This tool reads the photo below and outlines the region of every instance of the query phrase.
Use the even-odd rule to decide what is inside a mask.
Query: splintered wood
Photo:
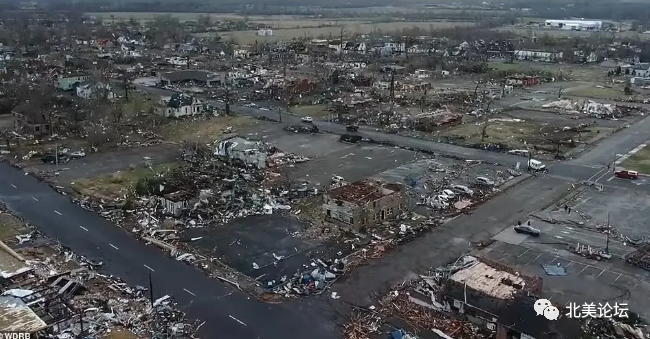
[[[344,325],[344,337],[347,339],[369,339],[372,333],[376,332],[382,322],[381,318],[375,314],[364,314],[358,311],[354,311],[352,314],[348,323]]]
[[[401,295],[385,305],[387,312],[402,318],[413,327],[431,331],[437,329],[454,338],[461,339],[470,339],[479,338],[478,329],[472,324],[467,321],[417,305],[409,301]]]

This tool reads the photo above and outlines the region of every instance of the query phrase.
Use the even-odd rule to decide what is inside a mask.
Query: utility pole
[[[82,309],[79,314],[79,318],[80,330],[78,338],[84,338],[84,333],[83,320],[84,312]]]
[[[606,240],[606,244],[605,253],[608,254],[609,254],[609,248],[610,230],[610,213],[608,213],[607,218],[607,225]]]
[[[59,166],[59,158],[58,143],[56,143],[55,146],[55,165]]]
[[[224,94],[225,98],[224,97],[225,107],[225,112],[226,116],[230,116],[230,97],[229,86],[228,81],[229,83],[229,70],[226,70],[224,76],[224,88],[225,90]]]
[[[154,296],[152,279],[152,275],[153,274],[149,273],[149,283],[150,297],[150,301],[153,308],[154,302]]]
[[[282,111],[280,107],[278,105],[278,111],[279,121],[281,124],[282,120]]]

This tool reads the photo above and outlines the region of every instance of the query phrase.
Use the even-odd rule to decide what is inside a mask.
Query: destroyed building
[[[214,151],[214,154],[230,161],[236,160],[260,169],[266,168],[267,164],[267,147],[261,141],[251,141],[238,136],[230,136],[218,142]]]
[[[429,285],[436,286],[431,294],[431,308],[442,309],[462,314],[475,323],[497,333],[495,339],[566,338],[577,338],[580,331],[580,324],[578,320],[561,317],[556,321],[550,321],[542,316],[537,316],[534,310],[534,304],[541,292],[543,283],[540,277],[526,276],[509,267],[481,258],[465,256],[447,268],[439,268],[436,272],[436,282],[431,281]],[[425,299],[419,298],[415,292],[412,296],[415,303],[421,304]]]
[[[364,231],[388,219],[396,217],[406,206],[406,199],[403,188],[400,184],[369,180],[365,180],[348,184],[332,190],[324,196],[324,202],[322,208],[323,213],[328,220],[340,223],[357,231]]]
[[[69,308],[67,304],[77,290],[82,288],[80,283],[74,280],[65,280],[65,274],[52,275],[48,280],[40,280],[35,277],[33,269],[25,264],[25,259],[7,246],[4,242],[0,241],[0,284],[2,291],[0,298],[0,332],[24,332],[33,335],[40,335],[56,329],[60,323],[70,320],[75,312]]]

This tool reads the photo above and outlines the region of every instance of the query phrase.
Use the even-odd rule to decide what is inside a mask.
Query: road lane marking
[[[239,323],[244,326],[248,326],[245,323],[231,315],[229,315],[229,317]]]
[[[88,232],[88,229],[80,225],[79,227],[85,231]]]
[[[32,199],[35,201],[40,201],[38,199],[32,196]]]
[[[611,177],[608,179],[607,178],[607,182],[608,182],[614,179],[616,177],[613,176]]]
[[[116,250],[119,250],[119,248],[114,245],[110,243],[109,242],[109,246],[110,246]]]
[[[54,210],[55,213],[59,215],[63,215],[61,213],[56,210]]]
[[[18,188],[13,184],[10,185],[14,188]]]
[[[194,293],[184,288],[183,289],[184,291],[193,296],[196,296]]]
[[[154,269],[153,269],[147,265],[145,264],[143,264],[144,266],[145,267],[151,271],[151,272],[155,272]]]

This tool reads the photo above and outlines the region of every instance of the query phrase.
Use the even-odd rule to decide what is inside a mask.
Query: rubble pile
[[[645,325],[624,323],[614,318],[608,318],[604,317],[600,318],[594,318],[588,317],[584,322],[582,328],[583,334],[582,338],[614,339],[644,339],[648,337],[644,332]]]
[[[55,323],[48,330],[52,338],[66,339],[76,337],[101,337],[117,329],[125,329],[142,338],[194,338],[197,326],[187,321],[183,312],[179,311],[169,296],[162,297],[152,304],[148,289],[140,286],[131,287],[117,277],[104,275],[96,271],[104,264],[77,254],[58,242],[45,237],[34,230],[7,240],[16,250],[8,249],[3,242],[3,249],[25,266],[14,272],[3,272],[3,298],[12,297],[16,303],[24,303],[36,311],[43,302],[46,312]]]
[[[605,104],[590,100],[584,101],[576,101],[568,99],[562,99],[542,105],[542,108],[557,110],[559,114],[569,114],[576,115],[580,114],[600,119],[615,119],[634,114],[639,114],[645,112],[643,108],[638,106],[630,105]]]

